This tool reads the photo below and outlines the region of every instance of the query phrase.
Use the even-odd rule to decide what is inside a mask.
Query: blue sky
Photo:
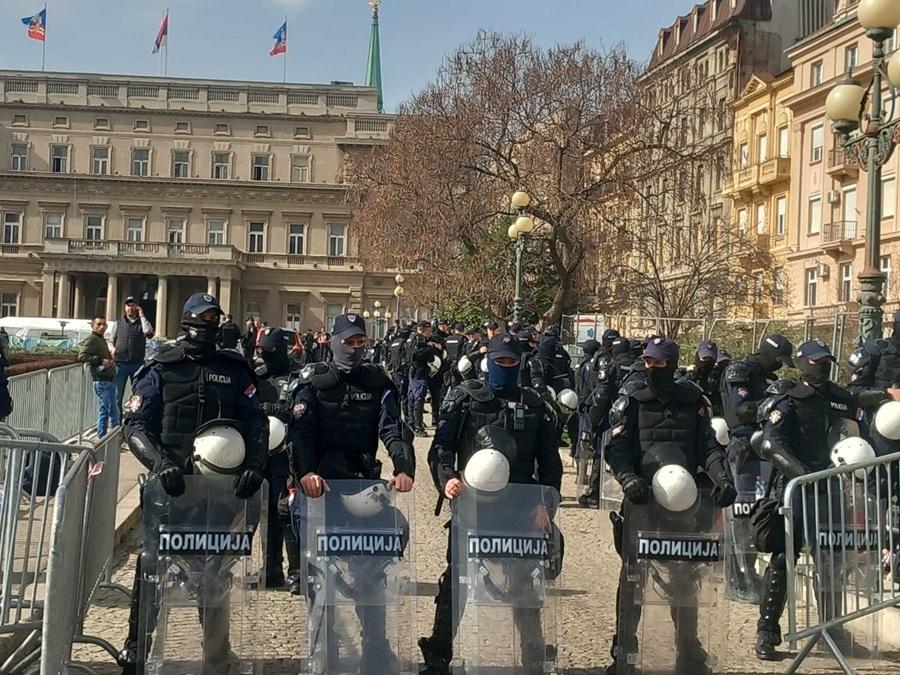
[[[169,76],[201,77],[282,81],[282,60],[266,56],[273,34],[287,14],[289,21],[288,81],[323,82],[334,80],[362,81],[365,70],[370,18],[367,0],[105,0],[48,0],[47,70],[147,75],[160,74],[159,58],[151,55],[152,44],[166,7],[171,9]],[[691,8],[691,0],[383,0],[381,15],[382,58],[386,108],[391,109],[431,80],[444,55],[460,44],[471,40],[479,28],[527,33],[546,46],[581,39],[594,46],[612,46],[623,40],[635,57],[647,58],[660,27]],[[20,18],[40,10],[43,0],[0,0],[0,67],[10,69],[40,69],[41,44],[27,39]]]

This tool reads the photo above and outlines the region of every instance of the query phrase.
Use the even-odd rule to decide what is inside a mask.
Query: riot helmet
[[[214,420],[200,428],[194,438],[192,458],[194,467],[198,474],[236,474],[243,465],[246,453],[244,439],[239,429],[242,423],[231,420]]]
[[[729,430],[728,425],[725,419],[720,417],[713,417],[710,421],[716,437],[717,442],[721,445],[724,446],[728,445],[729,441]]]
[[[873,448],[865,439],[858,437],[847,437],[837,443],[831,450],[831,461],[835,467],[839,467],[850,466],[870,462],[876,458],[876,454]],[[869,469],[859,469],[854,472],[858,479],[864,479]]]
[[[279,418],[270,415],[268,418],[269,433],[268,448],[270,452],[278,449],[284,441],[287,429],[285,424]]]
[[[510,464],[516,455],[516,441],[504,428],[493,426],[484,426],[477,432],[474,441],[474,450],[463,471],[463,480],[466,485],[480,494],[488,496],[502,491],[508,485],[510,474]]]
[[[657,503],[666,510],[678,513],[686,511],[696,504],[698,497],[698,491],[696,483],[690,472],[682,466],[677,464],[668,464],[663,466],[654,474],[651,485],[654,498]]]
[[[347,512],[358,518],[370,518],[380,514],[389,503],[388,490],[386,483],[378,482],[362,488],[358,491],[340,492],[340,500]],[[354,481],[350,481],[351,486]]]

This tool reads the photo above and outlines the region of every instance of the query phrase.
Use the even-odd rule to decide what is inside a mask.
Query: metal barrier
[[[807,640],[785,673],[794,673],[819,641],[823,642],[843,671],[849,675],[854,672],[847,660],[847,623],[864,619],[871,620],[873,646],[877,646],[877,616],[888,608],[900,606],[900,577],[895,563],[900,543],[900,520],[895,502],[900,465],[900,452],[865,463],[812,473],[791,480],[785,488],[782,501],[786,538],[788,631],[786,638],[793,650],[800,640]],[[887,579],[882,573],[884,551],[891,564]]]
[[[9,390],[13,403],[13,410],[7,420],[8,424],[16,428],[31,429],[44,429],[48,383],[47,370],[39,370],[9,378]]]

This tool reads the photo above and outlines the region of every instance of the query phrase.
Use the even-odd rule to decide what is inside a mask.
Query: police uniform
[[[562,467],[557,444],[556,423],[543,398],[535,390],[518,388],[518,366],[504,368],[494,363],[496,375],[488,375],[488,383],[468,380],[452,390],[445,401],[441,418],[428,455],[430,469],[442,503],[447,482],[452,479],[459,479],[475,449],[475,437],[484,427],[495,426],[506,430],[515,440],[516,452],[510,464],[510,483],[539,484],[561,489]],[[447,568],[439,580],[432,636],[419,640],[426,665],[426,672],[436,675],[447,673],[452,656],[452,641],[462,609],[453,607],[452,598],[453,579],[450,566],[453,544],[448,538]],[[540,620],[533,609],[514,608],[514,617],[519,628],[524,650],[527,642],[531,649],[540,641]],[[502,333],[491,340],[488,355],[491,361],[505,356],[521,360],[521,347],[514,337]],[[497,386],[504,375],[507,379],[501,388]]]
[[[677,379],[684,379],[698,385],[710,402],[714,416],[722,416],[722,404],[721,381],[724,368],[718,363],[719,349],[715,342],[711,340],[704,340],[699,344],[696,354],[693,368],[685,371],[681,378],[676,374]]]
[[[689,382],[675,381],[674,375],[678,360],[678,345],[667,338],[655,337],[646,347],[644,357],[666,362],[666,367],[648,367],[646,380],[633,382],[625,386],[610,413],[611,436],[606,457],[611,470],[622,488],[626,498],[638,505],[650,501],[651,461],[659,446],[675,447],[682,464],[694,477],[699,486],[712,487],[716,507],[731,506],[737,493],[725,467],[723,450],[717,442],[710,424],[709,405],[699,387]],[[705,673],[706,655],[697,638],[698,607],[685,606],[672,611],[676,627],[676,672]],[[618,609],[621,603],[634,604],[635,584],[629,578],[623,562],[617,596],[617,631],[612,644],[613,663],[606,672],[619,673],[620,658],[637,648],[637,630],[641,607],[637,604],[625,625]],[[616,545],[621,553],[624,522],[620,516],[613,519]]]
[[[451,389],[462,381],[462,376],[459,372],[458,365],[460,358],[464,355],[468,340],[465,334],[463,324],[457,323],[454,327],[454,333],[448,336],[444,341],[444,349],[445,353],[444,366],[445,366],[441,396],[442,401]]]
[[[245,458],[235,485],[235,495],[247,499],[257,492],[262,482],[268,442],[268,422],[260,407],[257,392],[257,378],[242,355],[232,350],[216,350],[220,308],[215,298],[207,294],[194,294],[184,304],[182,323],[185,335],[176,345],[162,350],[136,374],[133,394],[125,406],[124,435],[132,451],[160,482],[167,493],[176,498],[185,492],[184,476],[192,472],[193,443],[198,432],[213,425],[226,423],[239,429],[244,440]],[[142,672],[143,658],[138,652],[141,584],[145,554],[141,553],[137,561],[126,645],[118,659],[124,673]],[[200,316],[209,310],[218,311],[213,321],[203,320]]]
[[[406,396],[408,384],[407,373],[408,365],[406,357],[407,351],[407,341],[410,336],[409,328],[405,327],[397,331],[392,337],[388,346],[388,357],[387,370],[397,390],[401,411],[406,411]]]
[[[424,404],[429,391],[430,370],[429,365],[434,356],[438,355],[437,350],[428,342],[432,338],[426,337],[423,332],[418,332],[408,340],[407,351],[407,360],[409,364],[407,410],[407,419],[418,436],[425,436],[424,423]],[[418,326],[418,330],[423,331],[431,327],[429,323],[423,320]]]
[[[557,334],[548,330],[541,339],[537,351],[537,355],[530,362],[531,379],[533,387],[545,395],[554,407],[558,410],[555,398],[547,393],[550,387],[557,395],[564,389],[574,387],[574,376],[571,366],[571,358],[563,347]],[[566,424],[569,432],[570,441],[573,447],[578,440],[578,420],[577,416],[571,416]],[[559,437],[561,440],[563,431],[563,421],[560,415]]]
[[[891,339],[880,339],[867,342],[859,347],[849,358],[849,364],[854,369],[850,379],[849,390],[857,392],[872,388],[883,389],[900,387],[900,310],[893,314],[893,333]]]

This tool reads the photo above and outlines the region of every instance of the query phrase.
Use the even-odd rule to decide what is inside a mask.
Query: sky
[[[170,10],[168,76],[270,81],[282,81],[282,57],[267,57],[275,31],[288,16],[289,38],[287,73],[288,82],[323,83],[338,80],[362,83],[365,75],[371,13],[365,0],[48,0],[46,70],[131,75],[161,75],[161,58],[150,53],[166,7]],[[686,14],[694,3],[690,0],[383,0],[381,8],[382,67],[386,110],[391,111],[431,81],[446,54],[472,39],[479,29],[531,35],[543,47],[583,40],[592,47],[611,47],[624,41],[633,57],[643,62],[650,54],[660,27],[672,23],[677,14]],[[41,69],[41,43],[26,39],[26,28],[19,19],[40,12],[43,0],[0,0],[0,69]]]

